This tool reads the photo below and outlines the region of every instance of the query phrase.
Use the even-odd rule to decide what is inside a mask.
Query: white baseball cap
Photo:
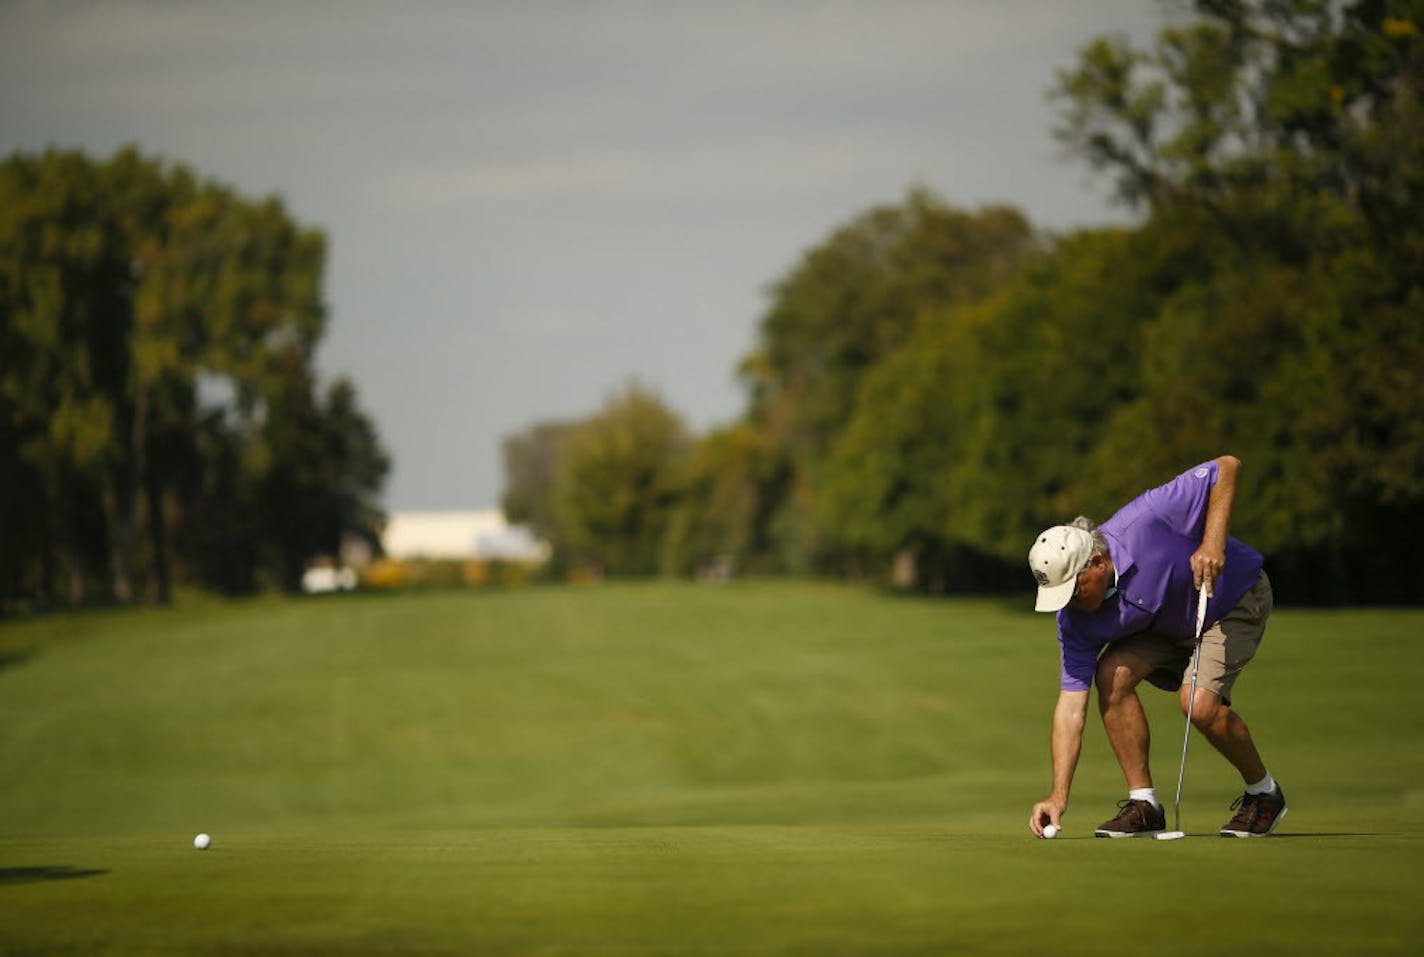
[[[1088,531],[1073,526],[1062,525],[1049,528],[1039,535],[1029,553],[1029,565],[1039,585],[1035,610],[1041,612],[1056,612],[1068,604],[1075,590],[1077,576],[1087,565],[1093,553],[1093,537]]]

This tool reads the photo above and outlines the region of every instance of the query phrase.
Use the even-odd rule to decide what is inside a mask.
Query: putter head
[[[1184,832],[1180,830],[1158,832],[1154,837],[1155,839],[1161,841],[1181,839],[1186,836]]]

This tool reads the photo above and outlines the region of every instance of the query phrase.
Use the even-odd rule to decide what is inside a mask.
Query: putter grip
[[[1209,597],[1207,589],[1204,586],[1199,592],[1196,626],[1196,638],[1200,638],[1203,630]]]

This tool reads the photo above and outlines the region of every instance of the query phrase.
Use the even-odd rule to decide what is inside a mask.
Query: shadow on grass
[[[1404,835],[1397,833],[1369,832],[1289,832],[1285,833],[1275,833],[1268,836],[1271,840],[1286,838],[1374,838],[1397,837]]]
[[[0,671],[19,667],[26,664],[33,658],[35,653],[32,648],[8,651],[0,650]]]
[[[1392,838],[1406,836],[1401,832],[1289,832],[1269,834],[1266,839],[1272,841],[1293,838],[1328,839]],[[1188,833],[1186,838],[1199,838],[1211,840],[1228,840],[1221,835],[1210,832]],[[1058,841],[1086,841],[1103,840],[1093,835],[1076,835],[1067,837],[1060,835]],[[1232,836],[1231,840],[1242,840]]]
[[[104,875],[110,872],[103,869],[87,869],[68,866],[39,866],[35,867],[18,867],[0,868],[0,885],[39,883],[51,881],[72,880]]]

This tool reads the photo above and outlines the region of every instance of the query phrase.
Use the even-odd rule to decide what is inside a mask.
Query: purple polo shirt
[[[1099,526],[1107,540],[1117,574],[1117,592],[1091,614],[1066,607],[1057,614],[1062,667],[1059,686],[1064,690],[1085,691],[1091,687],[1099,654],[1109,642],[1147,631],[1189,641],[1195,637],[1196,596],[1189,559],[1201,544],[1210,492],[1217,480],[1218,464],[1213,460],[1186,471],[1163,486],[1144,492]],[[1263,564],[1263,556],[1234,538],[1227,537],[1225,566],[1208,604],[1206,621],[1209,625],[1229,612],[1256,582]]]

